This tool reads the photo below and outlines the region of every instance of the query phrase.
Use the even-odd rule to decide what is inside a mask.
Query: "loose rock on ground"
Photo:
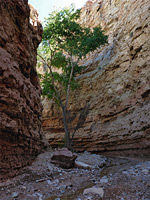
[[[74,200],[134,200],[150,200],[150,161],[140,161],[131,159],[123,158],[110,158],[100,155],[93,154],[86,152],[78,154],[77,162],[81,162],[85,164],[80,168],[75,167],[70,169],[64,169],[55,165],[50,162],[53,152],[49,151],[38,156],[31,166],[24,168],[15,178],[7,180],[7,181],[0,183],[0,199],[5,200]],[[90,166],[87,169],[87,165]]]

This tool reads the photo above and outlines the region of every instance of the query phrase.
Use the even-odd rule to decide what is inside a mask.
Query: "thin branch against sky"
[[[74,4],[75,6],[75,8],[80,8],[84,6],[87,0],[28,0],[30,4],[32,4],[35,9],[37,9],[37,10],[39,14],[39,19],[43,22],[45,17],[48,17],[48,14],[52,12],[54,10],[61,7],[62,8],[66,6],[71,6],[69,5]]]

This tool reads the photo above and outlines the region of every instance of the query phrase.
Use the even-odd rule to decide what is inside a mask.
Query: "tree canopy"
[[[46,20],[43,33],[43,39],[38,52],[39,58],[39,62],[46,66],[48,70],[44,75],[42,79],[43,96],[47,96],[49,99],[53,99],[62,109],[62,116],[64,124],[65,136],[65,146],[70,147],[71,134],[68,128],[67,119],[67,108],[71,89],[75,89],[78,85],[74,77],[84,68],[79,65],[79,61],[85,57],[88,53],[93,51],[98,48],[103,44],[107,43],[107,36],[103,34],[103,32],[100,27],[96,27],[92,29],[83,27],[77,22],[80,16],[80,10],[76,10],[72,7],[68,8],[65,8],[59,11],[52,12]],[[65,101],[61,100],[64,96],[66,97]]]

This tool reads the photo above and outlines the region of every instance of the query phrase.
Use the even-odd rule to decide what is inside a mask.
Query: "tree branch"
[[[65,109],[67,109],[68,102],[70,93],[71,82],[73,74],[74,69],[74,65],[72,57],[72,55],[70,55],[71,60],[71,64],[72,66],[70,75],[69,80],[67,91],[67,95],[65,105]]]
[[[51,62],[50,66],[42,56],[38,54],[38,55],[44,62],[47,66],[49,68],[52,80],[52,84],[54,88],[56,95],[55,97],[59,102],[62,109],[63,110],[65,106],[63,104],[58,90],[56,86],[55,85],[55,80],[53,75],[52,68],[51,69],[52,65],[51,67],[52,61],[53,53],[51,49]]]

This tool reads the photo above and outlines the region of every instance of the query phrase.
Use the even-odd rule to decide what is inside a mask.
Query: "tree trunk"
[[[65,139],[64,143],[65,147],[69,149],[70,151],[71,147],[70,138],[70,133],[68,129],[67,117],[66,113],[66,109],[64,108],[62,108],[63,119],[65,134]]]

